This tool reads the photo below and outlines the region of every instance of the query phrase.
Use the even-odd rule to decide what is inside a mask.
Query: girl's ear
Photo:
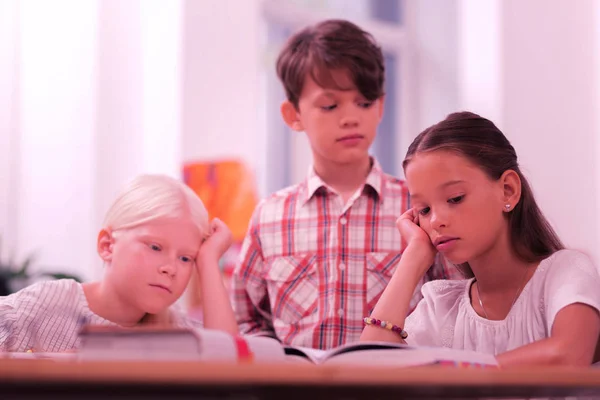
[[[106,229],[102,229],[98,234],[97,245],[97,249],[99,257],[105,262],[109,262],[112,260],[114,241],[113,237],[110,231]]]
[[[503,196],[503,207],[505,212],[509,212],[513,210],[520,200],[521,194],[521,180],[517,172],[513,170],[506,170],[502,175],[500,179],[500,183],[502,184]]]

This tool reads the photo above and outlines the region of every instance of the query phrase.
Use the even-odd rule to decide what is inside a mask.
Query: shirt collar
[[[375,158],[371,157],[371,168],[366,178],[363,190],[368,187],[372,188],[380,200],[382,198],[384,187],[384,173],[379,163]],[[315,194],[319,189],[324,188],[336,192],[328,186],[315,171],[313,166],[311,163],[305,183],[306,195],[304,203],[308,202]]]

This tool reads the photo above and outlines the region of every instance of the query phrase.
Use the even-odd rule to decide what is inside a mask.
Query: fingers
[[[208,234],[207,234],[205,239],[203,240],[206,240],[215,233],[221,229],[223,225],[222,221],[217,218],[214,218],[214,219],[210,221],[209,226]]]
[[[220,231],[228,227],[219,219],[218,218],[214,218],[211,222],[210,227],[211,232],[215,232]]]
[[[400,225],[403,220],[407,220],[413,223],[418,225],[419,220],[418,215],[418,214],[414,208],[411,208],[406,211],[397,219],[396,224],[398,226]]]
[[[229,235],[230,233],[229,229],[225,223],[219,219],[218,218],[214,218],[210,223],[209,234],[207,238],[216,234],[221,234],[219,235],[225,234]]]

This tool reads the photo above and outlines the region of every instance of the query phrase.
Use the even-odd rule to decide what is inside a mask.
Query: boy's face
[[[306,77],[297,110],[291,103],[285,102],[282,106],[282,114],[288,126],[296,131],[304,131],[310,143],[315,163],[322,164],[350,164],[364,161],[368,156],[368,151],[375,137],[377,127],[381,120],[383,112],[383,97],[374,101],[369,101],[364,98],[344,71],[332,71],[331,75],[337,86],[350,89],[346,90],[320,87],[311,77],[309,73]]]
[[[118,296],[141,312],[155,314],[161,312],[177,301],[184,291],[188,283],[195,264],[198,251],[202,239],[198,229],[187,217],[153,221],[130,229],[119,231],[113,237],[106,279],[110,279],[111,286],[115,288]]]

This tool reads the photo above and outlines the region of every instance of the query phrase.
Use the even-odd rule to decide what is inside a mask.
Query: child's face
[[[472,261],[490,250],[507,228],[506,220],[503,215],[505,193],[501,181],[493,181],[478,167],[465,158],[450,152],[442,151],[419,153],[409,162],[404,172],[411,196],[411,204],[419,214],[419,224],[426,232],[435,246],[438,239],[446,242],[435,247],[449,260],[456,264]]]
[[[308,74],[305,80],[303,90],[300,97],[297,111],[288,103],[293,118],[284,117],[291,128],[297,131],[304,131],[309,139],[314,159],[318,162],[332,162],[340,164],[346,164],[364,160],[368,155],[368,150],[375,137],[377,127],[380,123],[383,111],[383,98],[373,101],[366,100],[356,88],[353,83],[343,71],[332,72],[332,76],[337,84],[350,90],[339,90],[320,87]]]
[[[112,284],[117,288],[119,295],[125,298],[141,311],[147,313],[155,314],[164,310],[174,303],[183,293],[188,283],[193,270],[201,240],[201,236],[197,227],[187,218],[182,218],[158,220],[130,229],[118,231],[113,244],[111,264],[108,271]]]

